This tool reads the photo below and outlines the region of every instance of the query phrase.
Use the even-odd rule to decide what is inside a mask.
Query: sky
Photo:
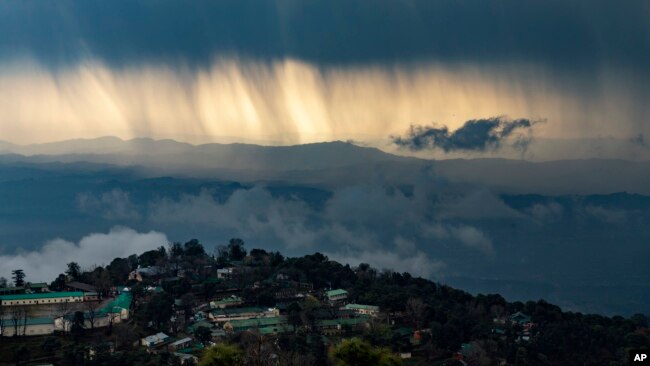
[[[228,1],[63,1],[53,3],[3,2],[0,6],[0,135],[3,140],[23,144],[102,136],[170,138],[196,143],[215,141],[293,144],[334,140],[351,140],[392,148],[391,137],[407,135],[413,125],[454,131],[469,121],[499,117],[539,121],[527,133],[539,139],[618,139],[645,144],[650,131],[650,21],[650,4],[645,1],[459,1],[393,0],[309,1],[282,0]]]
[[[363,262],[432,278],[525,281],[524,294],[537,281],[545,285],[628,284],[639,278],[638,296],[621,297],[591,288],[600,311],[647,310],[649,270],[627,262],[647,254],[650,201],[629,186],[642,186],[650,154],[650,7],[648,0],[453,0],[64,0],[49,2],[0,0],[0,153],[45,150],[11,146],[84,138],[105,137],[171,139],[192,143],[233,142],[284,145],[340,140],[404,155],[439,158],[503,157],[535,161],[444,161],[449,176],[399,165],[375,174],[374,167],[339,169],[339,164],[310,174],[290,172],[277,181],[299,185],[298,175],[314,187],[285,187],[286,196],[258,181],[245,189],[214,185],[215,178],[154,177],[152,181],[104,166],[36,164],[44,160],[0,156],[0,276],[7,276],[13,268],[25,267],[30,280],[50,280],[62,270],[58,264],[76,260],[84,267],[104,264],[111,259],[197,236],[212,247],[238,235],[251,245],[298,255],[318,251],[354,265]],[[588,310],[589,301],[567,286],[553,299]],[[578,161],[536,166],[539,161],[614,157],[637,162]],[[538,187],[557,182],[571,186],[571,193],[549,193]],[[95,148],[120,143],[106,139],[89,143]],[[607,297],[627,303],[607,309]],[[213,162],[205,152],[191,163]],[[335,179],[340,184],[325,192],[319,190]],[[476,179],[454,180],[470,171]],[[167,160],[160,147],[152,152]],[[156,146],[144,140],[133,145]],[[569,180],[584,171],[583,180]],[[314,158],[305,153],[294,160]],[[515,193],[502,191],[517,186]]]

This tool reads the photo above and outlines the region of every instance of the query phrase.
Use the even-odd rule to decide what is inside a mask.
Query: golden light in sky
[[[390,134],[401,133],[412,124],[440,123],[455,128],[470,119],[503,115],[536,119],[547,119],[548,123],[535,127],[537,136],[579,137],[626,134],[613,120],[633,119],[639,108],[625,109],[626,84],[624,80],[602,80],[600,89],[589,91],[589,98],[557,85],[554,78],[530,65],[518,65],[508,68],[493,69],[469,65],[450,68],[439,64],[318,68],[308,63],[292,60],[264,63],[248,62],[236,59],[217,59],[208,69],[173,68],[165,66],[133,66],[120,69],[112,69],[98,62],[85,62],[64,70],[52,71],[31,62],[14,63],[0,67],[0,134],[6,141],[29,143],[110,135],[126,138],[140,137],[169,138],[193,142],[220,141],[251,141],[275,144],[294,144],[338,139],[368,141],[385,140]]]

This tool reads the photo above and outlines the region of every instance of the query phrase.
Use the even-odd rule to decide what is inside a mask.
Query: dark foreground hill
[[[219,247],[216,255],[210,255],[198,240],[175,244],[125,258],[116,258],[108,265],[83,272],[73,264],[68,265],[67,277],[96,286],[99,296],[111,297],[113,289],[129,291],[133,299],[129,319],[107,328],[93,329],[79,325],[57,335],[46,337],[23,337],[4,339],[0,343],[1,365],[13,358],[16,363],[39,360],[64,365],[177,365],[182,354],[173,352],[172,341],[182,339],[186,345],[183,354],[197,357],[202,365],[276,366],[281,365],[322,366],[335,365],[358,366],[371,365],[627,365],[627,349],[650,347],[647,316],[640,314],[627,318],[567,312],[545,301],[509,302],[497,294],[475,296],[435,281],[413,276],[407,272],[379,271],[366,264],[351,267],[332,260],[320,253],[291,258],[261,249],[246,250],[241,239],[232,239],[228,245]],[[146,345],[139,338],[162,332],[169,340],[159,345]],[[62,274],[49,284],[52,292],[66,288],[66,275]],[[73,319],[84,319],[84,312],[75,312]]]

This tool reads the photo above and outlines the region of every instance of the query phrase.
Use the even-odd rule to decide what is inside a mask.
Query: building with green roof
[[[336,290],[331,290],[326,292],[325,295],[328,301],[332,304],[343,302],[347,300],[348,294],[347,290],[341,289],[334,289]]]
[[[19,294],[32,293],[37,292],[35,293],[45,292],[49,291],[49,287],[47,283],[28,283],[24,286],[4,287],[0,287],[0,295],[6,295]]]
[[[511,321],[518,324],[523,325],[531,322],[531,317],[521,312],[516,312],[510,316]]]
[[[100,313],[111,314],[119,314],[119,317],[123,320],[128,319],[130,313],[130,309],[132,301],[132,294],[129,292],[122,292],[112,301],[99,311]]]
[[[68,302],[83,302],[84,298],[83,292],[45,292],[41,293],[30,293],[6,295],[0,295],[0,306],[14,306],[31,305],[52,304]]]
[[[31,336],[53,334],[55,329],[54,324],[54,319],[50,317],[44,317],[40,318],[32,318],[25,320],[20,320],[16,329],[13,322],[6,323],[0,333],[0,336],[10,337],[16,335],[16,330],[18,336],[24,336],[22,335]]]
[[[208,316],[211,321],[223,322],[233,320],[257,318],[273,316],[279,316],[279,310],[275,308],[249,307],[235,307],[233,308],[213,309],[210,311]]]
[[[238,296],[234,295],[232,295],[219,300],[210,302],[210,306],[213,308],[218,308],[223,309],[223,308],[239,306],[243,304],[244,303],[242,298]]]
[[[273,317],[268,317],[249,319],[243,319],[233,320],[226,322],[223,326],[225,330],[230,331],[238,332],[243,331],[254,329],[269,328],[280,328],[287,325],[287,318],[283,316],[275,316]]]

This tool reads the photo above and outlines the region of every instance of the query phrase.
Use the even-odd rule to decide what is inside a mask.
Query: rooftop
[[[6,295],[0,295],[0,300],[28,300],[53,298],[70,297],[83,297],[83,292],[47,292],[43,293],[20,294]]]
[[[340,325],[344,326],[345,325],[352,326],[366,323],[369,319],[360,317],[358,318],[352,318],[334,319],[330,319],[318,321],[317,324],[319,326],[333,326]]]
[[[260,328],[275,325],[285,324],[287,320],[286,317],[281,316],[277,317],[269,317],[249,319],[235,320],[229,321],[230,325],[234,328]]]
[[[97,291],[95,287],[89,284],[84,283],[76,281],[73,281],[66,284],[66,287],[68,287],[80,290],[86,292],[95,292]]]
[[[345,290],[341,289],[334,289],[336,290],[331,290],[326,292],[327,297],[330,297],[343,295],[347,295],[349,293]]]
[[[379,307],[377,306],[372,305],[354,304],[348,304],[343,308],[347,309],[356,310],[364,310],[375,311],[379,311]]]
[[[221,309],[219,308],[211,310],[211,314],[218,315],[228,316],[249,313],[263,313],[267,311],[267,308],[257,307],[240,307],[236,308],[227,308]]]
[[[50,324],[54,324],[54,319],[49,317],[46,317],[42,318],[31,318],[27,319],[26,324],[29,325],[39,325]]]
[[[185,338],[178,340],[170,344],[171,346],[175,346],[180,345],[185,343],[193,341],[191,340],[193,339],[189,337],[185,337]]]
[[[129,292],[122,292],[112,301],[99,311],[101,312],[108,313],[108,312],[115,313],[120,313],[124,309],[129,309],[131,305],[132,299],[132,294]]]
[[[163,341],[169,338],[169,336],[164,333],[160,332],[159,333],[149,336],[148,336],[144,338],[147,342],[154,343],[159,341]]]
[[[268,334],[272,334],[290,332],[294,330],[294,326],[286,325],[282,324],[282,325],[263,327],[261,327],[257,329],[259,333],[263,335]]]

